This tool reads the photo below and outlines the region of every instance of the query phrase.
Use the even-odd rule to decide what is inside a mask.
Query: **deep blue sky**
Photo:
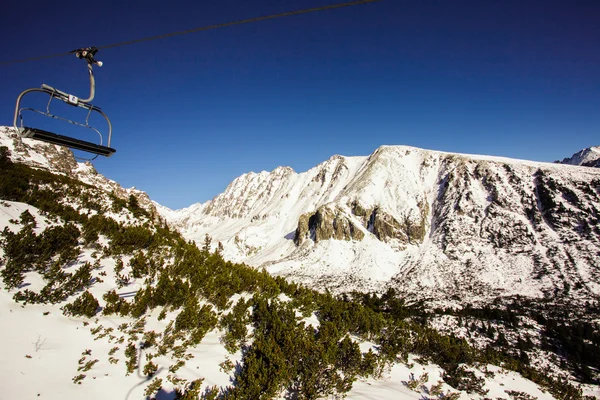
[[[381,145],[402,144],[443,151],[486,154],[553,162],[600,141],[600,0],[426,1],[382,0],[376,3],[214,30],[100,51],[96,57],[106,64],[96,69],[97,93],[95,101],[112,119],[114,157],[94,161],[97,170],[126,187],[135,186],[163,204],[176,209],[213,198],[234,178],[247,171],[271,170],[280,165],[288,165],[301,172],[334,155],[367,155]],[[58,53],[85,46],[97,46],[223,22],[340,2],[334,0],[172,1],[33,1],[4,3],[0,17],[0,61]],[[46,83],[81,96],[88,94],[84,63],[71,56],[0,67],[0,125],[11,125],[15,98],[24,89]]]

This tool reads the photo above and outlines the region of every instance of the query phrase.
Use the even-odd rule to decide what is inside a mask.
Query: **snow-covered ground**
[[[20,305],[12,300],[12,293],[0,289],[0,317],[3,327],[0,331],[0,349],[4,362],[0,364],[0,398],[35,398],[54,399],[77,398],[101,399],[110,398],[143,399],[145,389],[152,380],[140,373],[147,361],[143,350],[140,356],[140,365],[136,371],[128,375],[124,363],[124,351],[130,336],[127,332],[137,321],[131,318],[100,315],[92,320],[64,316],[59,305]],[[203,387],[225,387],[233,381],[233,371],[225,372],[221,364],[228,359],[234,363],[241,361],[241,353],[229,354],[220,342],[221,333],[216,329],[207,334],[200,345],[187,351],[190,359],[173,375],[167,370],[174,361],[169,357],[156,357],[151,360],[157,364],[158,370],[154,378],[163,378],[163,388],[156,398],[169,399],[174,397],[174,385],[167,380],[169,375],[190,381],[204,377]],[[441,369],[434,365],[423,365],[411,357],[408,364],[396,364],[384,370],[379,379],[372,378],[356,382],[347,399],[412,399],[435,398],[428,392],[441,378]],[[495,373],[487,378],[485,388],[491,397],[509,398],[504,390],[524,391],[541,399],[552,399],[534,384],[514,373],[503,371],[489,365],[486,369]],[[103,305],[102,294],[116,288],[122,296],[129,298],[139,287],[137,281],[118,289],[115,282],[114,260],[103,259],[98,269],[94,270],[94,276],[101,279],[89,290]],[[4,201],[0,204],[0,230],[7,226],[15,232],[20,226],[13,223],[26,208],[36,219],[38,232],[50,224],[36,208],[20,203]],[[160,322],[156,311],[144,317],[146,322],[143,331],[161,332],[176,317],[177,313],[169,313]],[[413,380],[423,377],[424,372],[428,374],[427,382],[413,390],[407,388]],[[80,262],[93,261],[95,256],[88,249],[81,254]],[[318,321],[314,314],[304,321],[318,327]],[[445,383],[440,386],[444,393],[455,391]],[[482,397],[463,393],[460,398],[465,399]],[[374,347],[368,343],[361,343],[361,351]],[[86,375],[78,384],[73,381],[80,373]],[[77,371],[89,364],[89,370]],[[477,376],[484,376],[484,372],[476,371]],[[113,364],[111,358],[120,360]]]
[[[152,381],[141,375],[140,371],[127,376],[123,363],[122,350],[114,355],[122,361],[115,365],[108,361],[108,353],[115,345],[106,338],[98,339],[90,331],[101,325],[106,328],[111,327],[118,333],[118,325],[131,320],[117,317],[102,317],[85,327],[83,320],[64,317],[58,307],[42,305],[29,305],[23,308],[12,300],[5,290],[0,295],[0,317],[3,322],[3,328],[0,332],[1,349],[4,362],[0,364],[0,399],[27,399],[40,398],[54,400],[72,398],[103,399],[110,398],[143,399],[145,387]],[[411,359],[409,365],[397,364],[386,370],[380,379],[369,379],[356,382],[347,397],[352,400],[367,399],[391,400],[396,399],[427,399],[429,389],[441,379],[441,369],[434,365],[423,365]],[[205,378],[204,387],[216,385],[222,387],[230,385],[231,376],[223,372],[219,366],[227,357],[234,362],[240,358],[229,355],[220,343],[218,332],[213,331],[207,335],[199,346],[189,352],[194,356],[178,372],[177,376],[189,380]],[[498,367],[489,366],[488,370],[494,372],[494,378],[488,379],[485,388],[488,392],[487,397],[510,399],[505,390],[525,391],[541,400],[554,398],[539,389],[536,385],[513,372],[501,371]],[[409,390],[407,385],[413,377],[417,378],[426,372],[429,376],[427,383],[417,390]],[[86,361],[99,360],[89,371],[78,372],[79,360],[84,357]],[[173,398],[172,386],[166,383],[158,398],[165,399]],[[166,380],[169,371],[162,369],[160,359],[153,359],[160,366],[156,377]],[[80,384],[73,383],[73,378],[81,373],[87,375]],[[445,393],[456,391],[444,383],[442,387]],[[463,393],[460,399],[483,398]],[[92,350],[88,356],[86,350]]]

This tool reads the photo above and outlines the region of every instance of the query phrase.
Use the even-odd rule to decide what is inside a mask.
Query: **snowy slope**
[[[29,306],[23,309],[3,290],[0,294],[0,314],[9,329],[0,330],[0,341],[11,346],[2,345],[3,357],[7,362],[0,364],[0,390],[2,399],[27,399],[40,398],[53,400],[82,398],[91,399],[121,398],[128,399],[146,399],[144,391],[150,380],[138,372],[126,375],[123,366],[110,363],[108,354],[115,343],[107,339],[99,339],[89,332],[101,326],[111,327],[116,331],[119,324],[132,322],[125,318],[103,317],[87,326],[80,320],[65,318],[57,306]],[[396,364],[384,373],[380,379],[359,380],[345,398],[350,400],[369,399],[425,399],[429,389],[441,379],[442,370],[433,364],[423,365],[411,359],[411,365]],[[203,387],[231,385],[231,377],[218,366],[227,358],[238,361],[228,353],[219,341],[219,331],[212,331],[191,353],[194,357],[179,371],[178,376],[189,380],[205,378]],[[510,389],[526,392],[542,400],[553,400],[551,396],[532,382],[511,371],[505,371],[493,366],[486,367],[495,372],[494,377],[486,380],[485,388],[493,398],[511,399],[505,391]],[[86,349],[91,351],[86,360],[99,360],[90,370],[85,372],[86,377],[81,384],[73,384],[73,377],[80,373],[77,369]],[[156,376],[166,381],[164,387],[157,395],[158,399],[175,399],[174,387],[167,383],[168,372],[162,369]],[[411,390],[406,386],[413,376],[419,377],[426,372],[429,376],[427,383],[417,390]],[[462,392],[460,399],[483,398]],[[457,392],[444,383],[442,389],[444,393]],[[122,360],[124,355],[120,351],[115,355]],[[165,325],[154,320],[154,325]]]
[[[170,383],[174,378],[187,380],[204,379],[202,387],[206,389],[214,385],[223,388],[231,384],[234,372],[225,372],[221,364],[225,361],[240,362],[241,353],[229,354],[221,342],[221,332],[216,329],[208,333],[201,344],[189,350],[189,360],[174,374],[167,369],[172,362],[168,357],[153,357],[159,368],[155,376],[150,379],[141,372],[147,361],[140,352],[140,366],[132,373],[126,373],[124,366],[127,333],[138,321],[128,317],[98,315],[93,319],[64,317],[60,305],[42,304],[22,306],[11,299],[13,293],[1,288],[0,293],[0,312],[4,329],[0,329],[0,346],[5,362],[0,365],[0,398],[35,398],[54,399],[77,398],[98,399],[113,398],[142,399],[147,398],[144,393],[152,379],[163,379],[163,386],[156,399],[175,399],[175,385]],[[421,399],[431,395],[430,390],[436,384],[440,384],[442,393],[456,393],[460,399],[483,398],[466,392],[460,393],[442,381],[443,370],[437,365],[423,364],[411,356],[408,364],[397,363],[382,371],[381,377],[359,380],[347,395],[347,399]],[[553,400],[552,396],[530,381],[513,372],[489,365],[474,370],[478,376],[485,377],[484,372],[488,370],[484,388],[495,398],[509,399],[506,389],[522,391],[543,400]],[[102,294],[115,288],[120,295],[125,296],[141,287],[143,280],[134,280],[126,287],[117,286],[113,259],[101,257],[99,267],[94,270],[96,282],[90,290],[103,304]],[[53,224],[45,215],[31,205],[3,200],[0,204],[0,231],[6,227],[13,232],[21,228],[16,222],[23,211],[28,210],[37,221],[36,234]],[[161,320],[157,309],[145,317],[146,330],[162,332],[177,313],[168,313],[166,319]],[[84,250],[77,263],[91,262],[99,257],[89,250]],[[425,374],[429,377],[411,391],[408,385]],[[363,351],[374,348],[373,343],[363,342],[360,346]],[[37,283],[29,275],[24,285],[31,287]],[[74,380],[80,374],[86,376],[78,383]],[[83,367],[90,363],[90,369]]]
[[[367,157],[336,156],[301,174],[288,167],[280,167],[271,172],[247,173],[234,180],[224,192],[211,201],[175,211],[161,208],[160,212],[189,239],[202,243],[206,234],[224,245],[224,255],[231,260],[245,262],[317,287],[343,291],[355,289],[383,291],[390,285],[409,295],[422,298],[447,299],[455,297],[475,301],[497,296],[518,294],[539,297],[558,294],[583,300],[600,295],[599,253],[600,249],[600,170],[487,156],[452,154],[403,146],[383,146]]]
[[[125,372],[123,363],[126,358],[122,338],[128,338],[127,332],[120,327],[124,324],[131,328],[136,322],[133,318],[99,315],[93,320],[63,316],[60,305],[43,304],[22,306],[14,301],[3,287],[0,291],[0,312],[4,329],[0,330],[0,346],[5,362],[0,365],[0,399],[41,398],[54,400],[69,398],[104,399],[109,398],[146,399],[144,392],[151,379],[142,374],[142,367],[147,361],[140,355],[140,366],[131,374]],[[383,371],[379,379],[370,378],[356,382],[346,399],[421,399],[428,395],[431,387],[442,380],[442,370],[439,366],[421,363],[411,357],[409,364],[395,364]],[[203,389],[215,385],[223,388],[231,384],[234,372],[225,372],[220,364],[226,360],[240,362],[240,352],[232,355],[226,351],[220,339],[222,332],[215,330],[209,332],[200,345],[189,350],[190,358],[175,376],[190,381],[204,378]],[[482,371],[475,369],[478,376],[482,376],[485,369],[495,372],[485,382],[485,389],[496,398],[509,399],[506,389],[522,391],[544,400],[554,399],[532,382],[515,373],[492,366],[483,366]],[[117,287],[114,272],[114,260],[103,258],[100,267],[94,271],[95,279],[102,278],[90,290],[99,300],[107,290],[116,289],[123,297],[142,286],[141,280],[122,288]],[[0,205],[0,231],[5,227],[18,232],[18,224],[13,223],[25,209],[36,218],[38,233],[51,224],[38,209],[22,203],[2,201]],[[163,387],[157,395],[159,399],[175,399],[174,385],[170,384],[169,357],[158,357],[153,359],[160,367],[153,379],[163,379]],[[146,317],[146,329],[161,332],[173,318],[173,313],[169,313],[166,319],[161,321],[156,310]],[[429,377],[423,385],[410,390],[408,384],[425,373]],[[94,260],[97,256],[89,251],[85,251],[78,263]],[[443,382],[441,388],[443,393],[460,393]],[[483,398],[462,392],[459,399]],[[365,352],[374,345],[365,342],[360,346]],[[81,373],[86,377],[76,384],[73,379]],[[90,361],[93,365],[87,370],[81,367]],[[25,284],[35,284],[29,276]]]

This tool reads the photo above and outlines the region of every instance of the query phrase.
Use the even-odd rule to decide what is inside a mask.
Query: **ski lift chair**
[[[79,58],[87,61],[90,84],[90,94],[88,98],[82,99],[45,84],[38,88],[27,89],[20,94],[17,99],[13,124],[21,137],[33,139],[93,154],[93,159],[99,156],[109,157],[117,151],[111,147],[112,126],[109,119],[100,108],[90,104],[95,95],[95,81],[93,71],[93,65],[102,66],[102,62],[93,58],[99,49],[92,47],[71,51]],[[98,134],[100,140],[96,143],[87,141],[68,136],[58,134],[32,127],[24,126],[23,117],[23,111],[32,111],[48,117],[68,122],[75,125],[92,130]],[[70,105],[87,110],[87,115],[84,123],[75,121],[52,114],[49,107],[55,98]],[[21,100],[27,93],[40,92],[50,95],[45,111],[38,110],[30,107],[20,107]],[[89,119],[93,112],[99,113],[107,121],[108,127],[106,146],[103,143],[103,137],[99,130],[89,124]]]

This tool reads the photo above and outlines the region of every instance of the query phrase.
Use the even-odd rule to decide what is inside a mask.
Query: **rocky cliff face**
[[[377,206],[371,209],[366,210],[355,200],[349,207],[354,218],[346,217],[343,209],[339,208],[332,209],[326,206],[321,207],[313,213],[307,213],[300,216],[294,238],[295,245],[301,245],[305,239],[310,239],[315,242],[331,239],[348,241],[355,240],[362,240],[365,236],[364,230],[370,232],[380,241],[387,242],[394,240],[404,244],[414,244],[424,241],[426,222],[428,215],[428,206],[419,204],[419,208],[423,207],[419,221],[414,221],[410,218],[405,216],[401,222],[389,214],[383,211]],[[356,224],[357,220],[361,222],[362,230]]]
[[[600,296],[600,171],[589,168],[480,156],[458,155],[399,146],[383,146],[368,157],[334,157],[306,172],[298,174],[289,168],[279,168],[270,173],[247,174],[237,179],[213,201],[169,214],[170,221],[190,239],[201,241],[206,233],[224,244],[226,257],[266,268],[272,272],[330,290],[384,290],[389,286],[416,298],[485,300],[498,295],[520,295],[551,298],[559,296],[582,300]]]
[[[294,241],[297,245],[301,245],[305,239],[309,239],[315,242],[332,239],[337,240],[360,240],[364,238],[365,234],[348,218],[344,216],[344,212],[339,209],[333,209],[325,206],[320,208],[315,212],[301,215],[299,219],[298,226],[295,232]]]
[[[262,172],[258,174],[254,173],[248,173],[241,176],[232,182],[227,188],[225,192],[219,195],[211,202],[206,207],[203,211],[207,215],[220,216],[224,216],[232,218],[242,218],[247,216],[261,204],[266,204],[274,201],[278,201],[277,194],[285,192],[285,187],[288,177],[295,173],[290,167],[280,167],[270,173]],[[253,215],[255,218],[260,216]]]

